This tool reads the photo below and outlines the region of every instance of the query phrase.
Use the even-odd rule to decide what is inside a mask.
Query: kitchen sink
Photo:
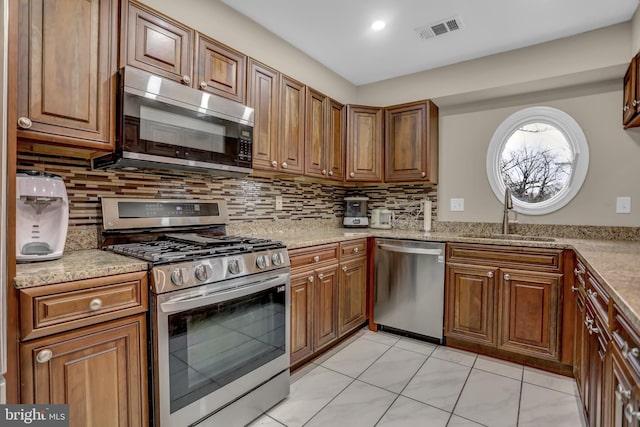
[[[538,236],[532,236],[513,234],[488,234],[470,233],[468,234],[462,234],[461,237],[472,238],[486,239],[505,240],[516,240],[529,241],[552,242],[556,240],[554,238]]]

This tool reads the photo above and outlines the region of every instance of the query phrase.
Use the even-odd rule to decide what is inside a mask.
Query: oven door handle
[[[174,313],[188,310],[238,298],[275,287],[279,285],[285,287],[288,282],[288,274],[282,274],[275,277],[267,279],[262,281],[250,283],[243,286],[229,289],[208,294],[192,294],[188,296],[179,297],[159,304],[160,310],[164,313]]]

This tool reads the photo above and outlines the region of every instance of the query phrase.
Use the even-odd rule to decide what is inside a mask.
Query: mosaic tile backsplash
[[[332,220],[337,226],[344,213],[344,196],[365,195],[369,197],[368,209],[385,207],[394,210],[396,215],[396,228],[418,228],[423,216],[421,201],[426,198],[432,201],[432,218],[436,219],[437,195],[435,186],[422,184],[402,185],[386,185],[349,188],[300,180],[257,177],[238,179],[222,178],[176,171],[92,170],[89,161],[84,159],[52,157],[27,153],[18,153],[18,171],[36,170],[61,175],[68,191],[70,207],[69,233],[80,239],[79,249],[97,246],[97,229],[102,222],[100,197],[107,196],[151,198],[165,198],[222,199],[226,200],[231,223],[263,221],[272,225],[273,221],[293,222],[308,220]],[[283,196],[283,210],[275,211],[275,195]],[[66,250],[75,250],[73,242]]]

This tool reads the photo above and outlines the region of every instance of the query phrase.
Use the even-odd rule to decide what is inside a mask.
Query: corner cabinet
[[[69,404],[70,426],[108,425],[113,426],[148,426],[146,312],[148,307],[147,292],[147,272],[140,272],[24,289],[20,290],[21,320],[20,328],[23,340],[20,344],[21,370],[21,402],[39,404]]]
[[[448,245],[445,290],[445,335],[450,345],[523,361],[535,359],[549,366],[554,364],[560,369],[562,360],[571,360],[572,355],[563,358],[560,351],[561,333],[561,304],[564,284],[563,277],[563,250],[456,243]]]
[[[366,322],[366,279],[367,263],[366,238],[344,242],[290,250],[291,268],[291,328],[290,341],[292,366],[297,366],[337,342],[341,338]]]
[[[99,150],[113,150],[113,135],[115,103],[114,93],[117,64],[118,0],[42,0],[36,1],[18,0],[18,103],[17,107],[18,123],[18,137],[71,146]]]
[[[352,105],[347,105],[347,143],[345,171],[345,182],[383,182],[383,158],[384,154],[383,133],[383,108]]]
[[[385,182],[422,181],[437,183],[438,173],[438,107],[431,101],[427,100],[413,103],[399,105],[385,108]]]

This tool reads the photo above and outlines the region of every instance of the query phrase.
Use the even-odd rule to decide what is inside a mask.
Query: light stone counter
[[[146,262],[104,251],[95,249],[96,250],[85,250],[65,253],[62,258],[52,261],[35,262],[18,264],[13,285],[17,288],[24,288],[100,277],[149,270]]]

